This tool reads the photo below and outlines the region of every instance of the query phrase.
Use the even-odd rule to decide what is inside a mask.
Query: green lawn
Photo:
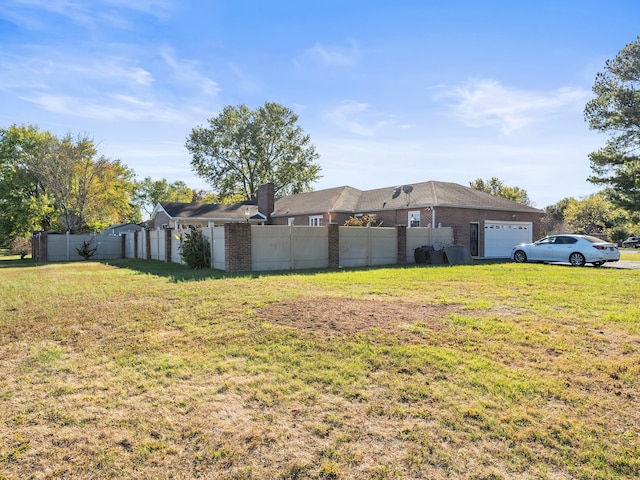
[[[226,274],[214,271],[192,271],[177,265],[138,260],[45,264],[5,257],[0,260],[0,478],[307,479],[635,479],[640,477],[640,271],[508,263],[488,265],[362,269],[266,274]]]

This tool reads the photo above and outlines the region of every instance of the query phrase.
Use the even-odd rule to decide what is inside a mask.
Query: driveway
[[[640,270],[640,259],[637,261],[623,260],[616,262],[609,262],[604,264],[601,268],[614,268],[621,269]]]
[[[632,253],[634,258],[631,260],[621,260],[617,262],[613,262],[607,263],[603,266],[605,267],[623,269],[640,270],[640,252],[636,249],[621,249],[621,252],[627,253]]]

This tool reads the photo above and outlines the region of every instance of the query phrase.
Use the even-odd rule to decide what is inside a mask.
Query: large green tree
[[[129,221],[140,222],[139,209],[132,203],[134,172],[119,161],[99,156],[92,140],[82,136],[74,137],[69,134],[60,139],[49,133],[40,131],[34,126],[13,126],[0,130],[0,244],[5,245],[15,238],[29,236],[33,230],[48,229],[57,229],[74,231],[96,231],[111,224]]]
[[[54,216],[53,200],[47,195],[43,186],[36,175],[30,168],[31,159],[41,154],[49,143],[51,138],[49,132],[40,132],[36,126],[30,125],[17,126],[13,125],[8,128],[0,129],[0,245],[7,245],[16,238],[29,236],[33,231],[49,228]]]
[[[599,234],[603,233],[608,234],[614,227],[626,225],[628,219],[625,211],[614,204],[610,201],[600,192],[586,197],[581,200],[570,199],[564,211],[564,219],[570,230],[577,233],[590,234]]]
[[[541,232],[543,235],[547,235],[567,232],[569,227],[565,224],[565,211],[571,202],[576,200],[570,197],[567,197],[554,204],[544,208],[544,213],[541,219]]]
[[[93,140],[85,136],[74,136],[68,134],[61,138],[50,137],[46,147],[40,154],[31,158],[29,167],[52,200],[59,215],[58,226],[61,230],[74,232],[89,231],[97,231],[112,224],[128,221],[139,221],[140,216],[132,201],[134,173],[118,160],[112,160],[98,153]]]
[[[298,116],[291,110],[279,104],[268,102],[254,111],[243,105],[225,107],[219,115],[208,120],[208,127],[200,127],[193,129],[185,144],[192,157],[191,165],[194,171],[211,185],[217,197],[222,200],[232,197],[255,201],[259,185],[266,182],[274,182],[276,195],[292,194],[310,190],[313,182],[320,178],[320,166],[315,162],[319,157],[309,138],[297,124]]]
[[[614,59],[606,61],[604,71],[597,74],[593,88],[594,98],[585,105],[585,117],[591,129],[611,134],[605,146],[589,155],[593,175],[588,180],[593,183],[607,188],[607,195],[614,203],[631,212],[640,212],[640,36],[636,41],[627,45]]]
[[[542,231],[544,235],[563,233],[605,234],[612,240],[618,240],[625,238],[631,232],[635,231],[638,222],[633,220],[628,212],[611,202],[603,192],[599,192],[578,200],[571,197],[565,198],[553,205],[546,207],[541,223]]]
[[[200,198],[200,195],[205,196],[205,193],[201,193],[190,188],[182,181],[176,181],[170,184],[164,177],[160,180],[154,180],[150,177],[145,177],[141,182],[137,182],[136,187],[135,199],[147,216],[150,217],[156,205],[160,202],[184,202],[188,203]]]
[[[502,181],[495,177],[493,177],[488,180],[484,180],[479,178],[469,183],[471,188],[500,197],[533,207],[533,204],[529,198],[526,190],[516,187],[510,187],[505,185]]]

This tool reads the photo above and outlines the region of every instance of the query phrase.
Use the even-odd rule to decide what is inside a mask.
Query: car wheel
[[[524,251],[520,250],[519,250],[514,253],[514,261],[517,263],[526,263],[527,261],[527,257]]]
[[[569,262],[574,266],[584,266],[585,264],[585,258],[582,254],[578,252],[573,252],[569,257]]]

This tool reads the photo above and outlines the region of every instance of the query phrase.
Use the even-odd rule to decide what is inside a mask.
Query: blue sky
[[[95,140],[102,154],[130,166],[140,178],[183,180],[193,188],[210,188],[192,172],[185,141],[191,130],[219,113],[224,106],[244,104],[253,109],[268,100],[286,105],[299,115],[299,123],[318,150],[323,178],[313,186],[317,189],[346,185],[369,189],[434,180],[467,184],[476,178],[498,177],[507,185],[525,189],[537,207],[543,208],[569,196],[579,198],[598,190],[585,179],[591,174],[587,154],[603,145],[607,136],[590,131],[582,115],[597,72],[626,45],[640,36],[640,3],[635,0],[483,0],[309,1],[189,0],[0,0],[0,128],[29,122],[55,134],[87,134]]]

